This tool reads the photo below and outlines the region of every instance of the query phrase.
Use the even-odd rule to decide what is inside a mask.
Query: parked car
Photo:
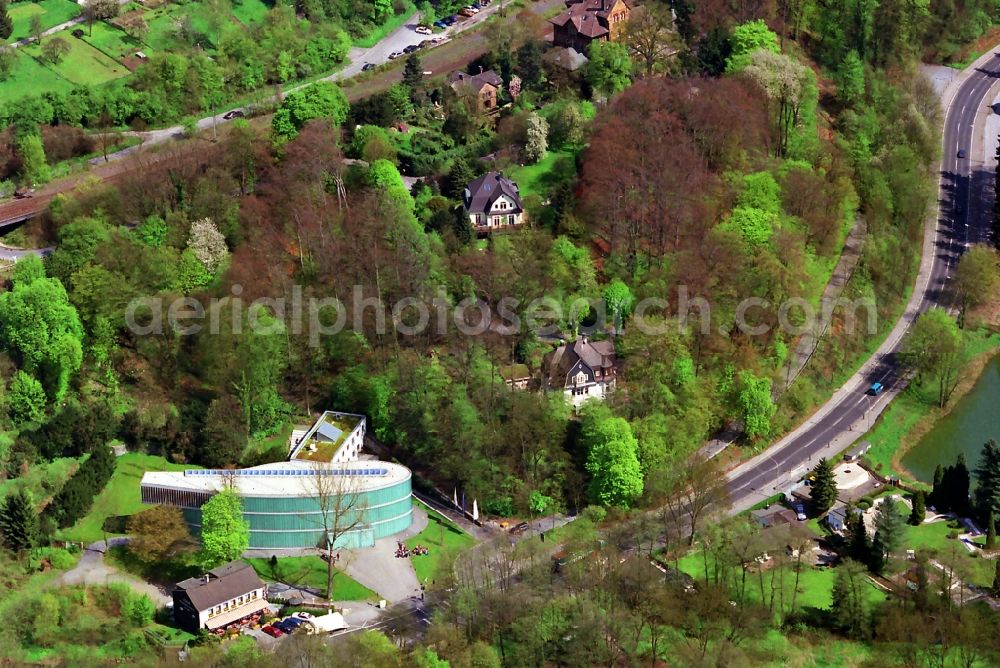
[[[447,25],[444,21],[439,19],[433,23],[433,26],[438,28],[443,29],[447,27]]]
[[[457,13],[461,16],[465,17],[469,17],[473,16],[475,12],[469,8],[467,7],[462,9]]]
[[[27,199],[33,197],[34,189],[24,188],[19,189],[15,189],[13,195],[14,199]]]
[[[389,54],[388,58],[391,60],[395,59],[403,55],[403,54],[404,53],[396,51],[398,52],[393,52]]]
[[[429,35],[433,33],[430,27],[422,25],[418,25],[415,29],[415,33],[416,32],[420,34]]]
[[[521,522],[510,529],[509,532],[512,535],[517,535],[525,532],[529,527],[528,523],[524,522]]]
[[[272,625],[265,625],[261,630],[265,633],[275,638],[281,637],[284,633],[280,629],[276,628]]]
[[[372,63],[365,63],[362,68],[362,71],[368,71],[374,69],[375,69],[376,65]]]
[[[966,152],[964,149],[960,149],[957,154],[958,159],[964,159],[966,156]]]
[[[238,118],[244,118],[245,114],[242,110],[236,109],[228,112],[223,115],[224,120],[232,120]]]
[[[300,611],[293,614],[297,618],[305,620],[311,619],[315,616],[308,612],[304,611]]]
[[[295,617],[289,617],[273,625],[287,634],[292,634],[298,627],[304,623],[304,621]]]
[[[796,514],[796,519],[800,521],[805,521],[807,518],[805,511],[804,505],[800,503],[796,503],[793,505],[793,509]]]
[[[409,45],[403,49],[403,53],[407,54],[411,54],[419,49],[419,45]]]
[[[439,35],[439,36],[432,37],[430,41],[433,44],[439,44],[445,41],[445,37]]]
[[[434,44],[433,40],[424,40],[419,43],[418,47],[422,49],[427,48],[433,45]]]
[[[879,382],[875,382],[869,387],[868,393],[873,396],[878,396],[883,392],[884,388],[883,384]]]
[[[474,5],[470,5],[465,8],[473,14],[476,14],[480,12],[479,8]]]
[[[450,26],[457,22],[459,18],[457,14],[453,14],[443,20],[446,25]]]

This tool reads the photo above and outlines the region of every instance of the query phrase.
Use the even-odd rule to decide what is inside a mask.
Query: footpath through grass
[[[29,37],[32,17],[40,16],[43,29],[47,30],[77,17],[82,11],[82,7],[71,0],[40,0],[36,2],[22,2],[8,5],[9,14],[13,22],[13,33],[7,41],[11,43]]]
[[[277,568],[272,568],[270,558],[252,558],[246,560],[262,578],[267,580],[325,592],[327,580],[327,562],[317,556],[304,556],[302,557],[278,557]],[[331,601],[362,601],[375,600],[379,598],[377,594],[335,568]]]

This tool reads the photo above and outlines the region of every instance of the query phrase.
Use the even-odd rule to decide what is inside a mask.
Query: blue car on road
[[[881,394],[884,390],[884,386],[879,382],[875,382],[869,387],[868,393],[872,396],[877,396]]]

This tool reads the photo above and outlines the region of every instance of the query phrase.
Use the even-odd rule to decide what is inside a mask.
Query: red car
[[[281,637],[284,633],[279,629],[271,625],[265,625],[261,630],[265,633],[275,638]]]

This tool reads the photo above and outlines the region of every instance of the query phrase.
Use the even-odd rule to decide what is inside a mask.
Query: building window
[[[509,225],[514,225],[515,223],[515,218],[513,214],[509,215],[508,216],[508,221],[507,221]]]

